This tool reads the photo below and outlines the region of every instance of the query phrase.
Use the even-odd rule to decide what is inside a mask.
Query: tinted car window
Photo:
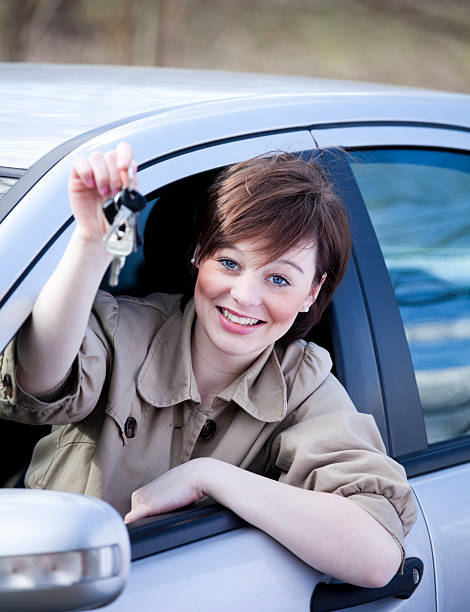
[[[404,324],[415,372],[429,444],[470,434],[470,155],[444,151],[392,149],[369,151],[355,154],[352,168],[372,220],[393,285]]]

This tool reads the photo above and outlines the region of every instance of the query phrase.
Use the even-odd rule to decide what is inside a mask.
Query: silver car
[[[406,571],[382,589],[366,589],[343,584],[310,568],[276,542],[219,505],[208,502],[137,522],[127,529],[114,509],[99,500],[66,493],[24,490],[22,478],[36,440],[47,430],[0,420],[3,439],[0,467],[0,609],[5,610],[83,610],[101,606],[114,611],[277,611],[338,609],[463,612],[469,606],[466,585],[470,571],[470,128],[470,96],[370,84],[229,73],[122,67],[0,64],[0,192],[0,351],[4,348],[28,316],[35,299],[62,254],[74,224],[67,198],[67,180],[73,158],[130,141],[139,163],[139,183],[149,202],[140,220],[145,235],[144,248],[127,259],[117,291],[137,295],[156,290],[180,292],[186,281],[183,262],[191,231],[193,203],[219,168],[264,152],[281,149],[318,158],[333,181],[350,214],[354,248],[348,272],[320,325],[308,337],[330,349],[336,373],[360,411],[373,413],[389,454],[405,466],[418,504],[418,520],[407,539]],[[167,257],[167,276],[148,273],[162,254]],[[11,380],[0,380],[0,393],[11,394]]]

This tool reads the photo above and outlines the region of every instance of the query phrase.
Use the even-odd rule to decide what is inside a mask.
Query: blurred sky
[[[221,69],[354,79],[411,85],[470,93],[470,0],[0,0],[0,61],[129,64]]]

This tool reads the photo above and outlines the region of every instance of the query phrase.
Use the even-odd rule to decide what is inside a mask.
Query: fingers
[[[108,151],[104,156],[108,174],[109,178],[109,185],[110,191],[113,195],[117,193],[121,187],[122,183],[120,177],[116,162],[117,156],[116,151]]]
[[[124,518],[124,523],[130,523],[140,519],[148,516],[152,516],[156,512],[151,512],[150,509],[145,508],[145,506],[140,506],[134,509],[133,509],[126,514]]]
[[[104,154],[97,152],[93,153],[89,158],[79,157],[74,160],[72,168],[71,178],[80,181],[82,185],[90,189],[96,189],[102,197],[107,197],[118,192],[123,187],[129,186],[129,175],[134,178],[132,186],[137,187],[135,178],[137,170],[137,165],[133,158],[133,151],[131,146],[127,143],[120,143],[115,150],[109,151]]]
[[[133,159],[134,157],[132,148],[127,142],[122,142],[117,145],[116,154],[117,152],[116,160],[117,166],[121,180],[121,184],[127,188],[129,185],[129,173],[135,178],[137,165]]]
[[[90,189],[94,189],[96,185],[94,179],[92,170],[86,159],[82,157],[77,157],[74,161],[72,169],[71,179],[77,179]]]
[[[111,194],[110,179],[108,168],[105,157],[103,154],[97,152],[91,155],[88,161],[91,167],[98,192],[102,197],[107,197]]]
[[[132,493],[131,500],[131,509],[124,518],[124,522],[127,523],[135,521],[145,517],[154,515],[159,513],[159,509],[146,502],[144,498],[146,493],[151,486],[151,484],[136,490]]]
[[[131,510],[125,517],[125,522],[131,522],[145,517],[172,511],[186,506],[201,499],[205,494],[199,482],[200,470],[212,464],[200,458],[192,460],[171,469],[154,480],[132,493],[131,500]]]
[[[137,163],[134,159],[131,164],[132,173],[133,179],[133,188],[137,190],[138,190],[138,175],[137,173],[138,167]]]

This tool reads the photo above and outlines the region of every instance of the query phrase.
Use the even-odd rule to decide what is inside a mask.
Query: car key
[[[106,219],[111,226],[115,219],[116,215],[120,208],[121,204],[120,200],[123,192],[125,188],[123,188],[113,196],[104,201],[102,205],[102,209]],[[133,189],[134,177],[133,170],[130,166],[128,169],[128,189]]]
[[[132,180],[130,175],[129,188],[125,188],[114,197],[105,201],[103,205],[103,211],[111,226],[104,238],[108,252],[113,255],[110,272],[109,281],[109,286],[117,286],[120,272],[125,263],[125,258],[142,244],[142,238],[138,226],[138,214],[145,206],[147,202],[144,196],[132,188]]]
[[[111,226],[107,233],[104,237],[104,241],[108,242],[110,236],[117,232],[121,227],[133,217],[134,221],[132,223],[135,229],[135,233],[137,233],[137,214],[146,206],[147,202],[145,197],[134,189],[129,188],[125,188],[112,199],[106,201],[103,205],[103,211],[108,221],[111,222]],[[134,245],[139,246],[137,239]]]
[[[135,249],[135,226],[134,228],[135,219],[132,214],[124,223],[117,227],[115,231],[109,235],[106,241],[106,247],[108,251],[113,257],[110,270],[109,281],[110,286],[117,286],[120,272],[124,265],[126,257]]]

